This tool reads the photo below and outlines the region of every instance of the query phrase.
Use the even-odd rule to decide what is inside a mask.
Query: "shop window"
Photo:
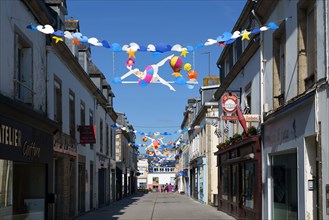
[[[228,199],[228,168],[227,166],[223,166],[221,169],[222,173],[221,175],[222,179],[222,198],[226,200]]]
[[[291,154],[277,156],[273,157],[272,166],[273,195],[273,219],[298,219],[298,201],[297,178],[297,157],[295,153]]]
[[[237,185],[238,177],[238,166],[237,164],[232,166],[232,175],[231,180],[232,178],[231,193],[232,200],[235,204],[237,201],[237,193],[238,183]]]
[[[317,42],[316,39],[316,35],[315,0],[304,0],[299,4],[298,13],[298,59],[298,93],[300,94],[313,86],[316,80],[316,56],[317,58],[316,49]]]
[[[285,76],[286,78],[285,71],[285,50],[286,38],[285,23],[282,23],[279,28],[273,34],[273,59],[274,57],[273,64],[273,101],[274,109],[275,109],[284,104],[285,96]]]
[[[244,172],[244,196],[244,206],[253,209],[254,207],[254,180],[255,176],[254,171],[254,163],[252,162],[248,163],[245,163]]]
[[[59,78],[55,77],[54,78],[54,119],[61,127],[62,125],[62,88],[61,81]]]
[[[238,41],[237,39],[234,43],[234,62],[237,62],[239,59],[242,53],[242,41],[238,39]]]
[[[75,131],[76,133],[75,125],[76,127],[75,118],[75,95],[70,89],[69,94],[69,123],[70,135],[74,140],[75,138]]]
[[[15,64],[14,87],[14,95],[16,99],[26,104],[32,106],[33,102],[33,97],[34,93],[33,88],[33,51],[30,43],[29,43],[24,39],[28,39],[16,33],[15,36]]]
[[[0,181],[1,179],[0,188],[0,219],[11,219],[11,211],[13,207],[13,162],[8,160],[0,160]]]

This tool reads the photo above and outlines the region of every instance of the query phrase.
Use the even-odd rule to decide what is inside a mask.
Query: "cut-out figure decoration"
[[[170,90],[175,91],[177,91],[170,85],[171,84],[159,76],[158,72],[160,67],[166,62],[171,59],[174,55],[170,55],[172,56],[169,56],[160,61],[159,63],[148,66],[147,66],[143,72],[141,72],[138,68],[132,69],[132,66],[127,66],[127,69],[129,69],[129,72],[120,77],[121,81],[126,78],[133,74],[139,78],[138,83],[141,86],[145,86],[150,83],[152,83],[159,82],[168,87],[169,87]]]

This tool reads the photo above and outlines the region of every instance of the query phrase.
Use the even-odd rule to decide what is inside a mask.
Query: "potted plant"
[[[242,140],[242,135],[237,133],[233,135],[233,142],[236,143]]]
[[[253,126],[252,126],[248,128],[248,131],[249,135],[257,135],[257,129]]]

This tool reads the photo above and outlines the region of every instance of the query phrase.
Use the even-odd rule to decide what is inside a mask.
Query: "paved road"
[[[75,218],[75,220],[148,220],[160,220],[164,219],[169,220],[197,220],[218,219],[228,220],[235,219],[211,206],[202,204],[186,196],[175,193],[151,193],[145,194],[137,193],[137,194],[114,203],[113,205],[107,206]]]

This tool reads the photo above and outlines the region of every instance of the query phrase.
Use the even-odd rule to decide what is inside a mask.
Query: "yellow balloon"
[[[184,70],[188,71],[191,70],[191,64],[190,63],[186,63],[184,66]]]

